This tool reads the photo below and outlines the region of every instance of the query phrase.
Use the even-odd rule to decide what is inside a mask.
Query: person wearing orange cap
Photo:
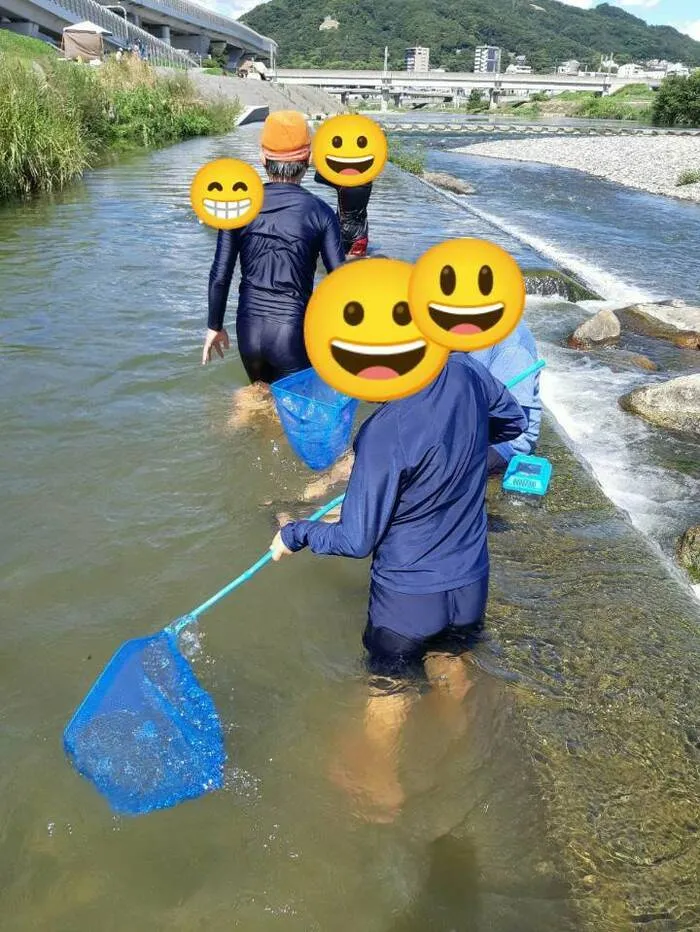
[[[300,185],[309,165],[311,139],[309,127],[302,114],[295,111],[278,111],[270,114],[264,124],[261,139],[261,156],[269,181],[264,186],[263,208],[251,223],[239,229],[219,231],[216,251],[209,278],[208,327],[201,362],[209,362],[214,349],[221,358],[230,341],[223,324],[227,300],[236,261],[240,257],[241,276],[236,323],[237,340],[240,357],[251,383],[268,383],[311,366],[304,345],[303,324],[306,307],[313,290],[315,272],[319,255],[328,273],[345,261],[339,222],[331,207]]]

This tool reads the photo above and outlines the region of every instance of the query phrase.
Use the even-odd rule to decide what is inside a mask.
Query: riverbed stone
[[[476,193],[476,189],[469,183],[461,179],[444,172],[427,172],[422,175],[425,180],[434,185],[459,195],[470,195]]]
[[[691,578],[694,583],[700,583],[700,525],[695,525],[688,528],[678,540],[676,550],[678,561],[688,572]]]
[[[624,328],[643,335],[665,340],[683,348],[700,349],[700,307],[688,305],[680,299],[673,299],[663,302],[631,305],[616,312],[620,318]]]
[[[644,386],[636,389],[619,399],[619,403],[624,410],[639,415],[653,425],[695,435],[700,437],[700,374],[676,377],[665,382]]]
[[[608,348],[603,348],[600,353],[594,354],[606,364],[620,363],[624,366],[629,366],[646,371],[658,371],[660,367],[650,358],[643,354],[621,349],[615,346]]]
[[[569,339],[569,346],[578,349],[584,349],[597,345],[612,343],[619,338],[621,330],[620,322],[614,313],[609,310],[603,310],[579,325]]]

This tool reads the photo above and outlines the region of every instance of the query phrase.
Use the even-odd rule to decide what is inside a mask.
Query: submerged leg
[[[229,426],[236,429],[240,429],[248,425],[257,418],[263,416],[269,417],[275,413],[274,405],[268,384],[259,381],[238,390],[234,394],[233,405],[229,421]]]
[[[415,697],[412,691],[405,690],[389,692],[381,688],[371,687],[365,706],[361,733],[345,737],[338,756],[331,769],[331,779],[354,798],[361,816],[368,821],[385,823],[393,821],[398,815],[405,800],[405,795],[399,779],[399,761],[401,746],[401,732]]]
[[[432,652],[426,655],[424,663],[426,675],[431,687],[431,692],[428,698],[436,714],[456,738],[460,736],[466,731],[467,717],[464,699],[474,684],[468,674],[466,657],[444,653]]]
[[[307,485],[302,494],[302,500],[306,502],[313,501],[324,496],[329,489],[338,484],[346,482],[349,478],[352,468],[354,460],[354,454],[349,450],[331,469],[322,476]]]

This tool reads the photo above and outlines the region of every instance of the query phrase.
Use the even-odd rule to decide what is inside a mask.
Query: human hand
[[[215,349],[221,359],[224,357],[223,349],[227,349],[231,346],[226,329],[219,331],[208,329],[206,334],[202,356],[202,364],[204,365],[211,360],[212,349]]]
[[[272,553],[272,559],[274,562],[278,562],[282,556],[290,555],[293,551],[289,550],[285,545],[282,539],[281,532],[280,530],[274,537],[269,549]]]

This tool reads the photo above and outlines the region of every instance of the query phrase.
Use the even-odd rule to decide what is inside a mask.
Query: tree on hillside
[[[678,125],[700,127],[700,70],[694,72],[688,77],[683,77],[672,75],[664,79],[654,100],[652,107],[652,120],[655,125],[670,126]]]
[[[384,47],[389,47],[391,69],[403,69],[405,48],[416,45],[429,46],[431,66],[459,70],[472,70],[476,45],[495,44],[507,52],[525,55],[537,71],[549,71],[566,59],[599,63],[601,55],[613,52],[620,63],[638,59],[663,58],[700,67],[700,43],[668,27],[652,27],[619,7],[604,2],[589,10],[548,0],[454,0],[267,0],[241,18],[246,24],[278,41],[280,48],[279,65],[328,67],[332,61],[346,67],[382,68]],[[327,14],[340,22],[337,30],[318,31]]]

